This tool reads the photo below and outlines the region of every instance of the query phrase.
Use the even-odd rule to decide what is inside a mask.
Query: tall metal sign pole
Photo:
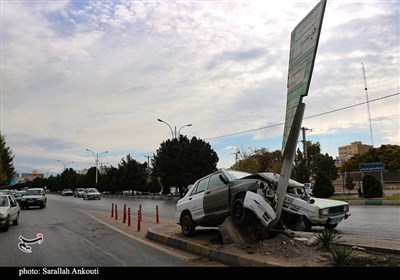
[[[276,225],[280,218],[284,202],[286,192],[291,172],[291,169],[294,158],[302,122],[305,109],[305,105],[302,101],[303,97],[307,96],[311,80],[319,39],[327,0],[321,0],[311,11],[295,28],[291,34],[290,58],[289,61],[287,101],[285,123],[282,146],[283,162],[277,189],[278,203],[276,209],[276,219],[269,225],[272,227]]]

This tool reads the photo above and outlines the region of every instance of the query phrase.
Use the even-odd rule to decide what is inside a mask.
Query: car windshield
[[[24,192],[15,192],[14,195],[14,197],[21,197],[26,193]]]
[[[95,193],[98,191],[95,189],[87,189],[87,192],[91,193]]]
[[[25,193],[25,195],[41,195],[41,190],[32,190],[28,189]]]
[[[0,196],[0,207],[8,206],[8,200],[6,196]]]
[[[228,174],[229,178],[229,180],[242,179],[240,178],[246,177],[251,175],[253,174],[245,172],[239,171],[227,170],[226,173]]]

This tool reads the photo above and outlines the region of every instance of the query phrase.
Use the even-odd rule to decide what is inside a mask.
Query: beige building
[[[336,166],[339,167],[346,161],[352,157],[357,154],[361,154],[366,152],[371,148],[374,146],[370,145],[362,144],[362,141],[356,141],[354,142],[353,142],[349,145],[339,147],[338,150],[339,155],[337,158],[337,162]]]

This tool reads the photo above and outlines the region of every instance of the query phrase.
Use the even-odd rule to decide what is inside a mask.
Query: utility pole
[[[374,146],[373,139],[373,134],[371,118],[370,111],[369,100],[367,88],[366,76],[365,71],[364,65],[365,64],[361,63],[363,72],[364,86],[366,96],[366,100],[368,111],[368,117],[369,121],[370,131],[371,142],[372,146]]]
[[[147,163],[147,169],[149,172],[150,168],[150,155],[148,155],[144,157],[147,157],[148,162]]]
[[[240,153],[240,152],[237,148],[237,151],[233,153],[230,154],[235,154],[235,164],[237,168],[238,160],[238,156]]]
[[[302,132],[302,136],[303,140],[302,139],[303,147],[303,151],[306,162],[306,163],[307,168],[309,164],[308,161],[308,155],[307,146],[306,135],[306,131],[312,131],[312,130],[305,127],[301,127]]]

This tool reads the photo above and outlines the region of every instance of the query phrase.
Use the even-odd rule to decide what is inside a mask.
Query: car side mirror
[[[315,200],[314,199],[310,199],[310,204],[314,204]]]
[[[220,174],[219,177],[221,181],[225,184],[228,184],[229,182],[229,180],[224,176],[222,175],[224,174]]]

